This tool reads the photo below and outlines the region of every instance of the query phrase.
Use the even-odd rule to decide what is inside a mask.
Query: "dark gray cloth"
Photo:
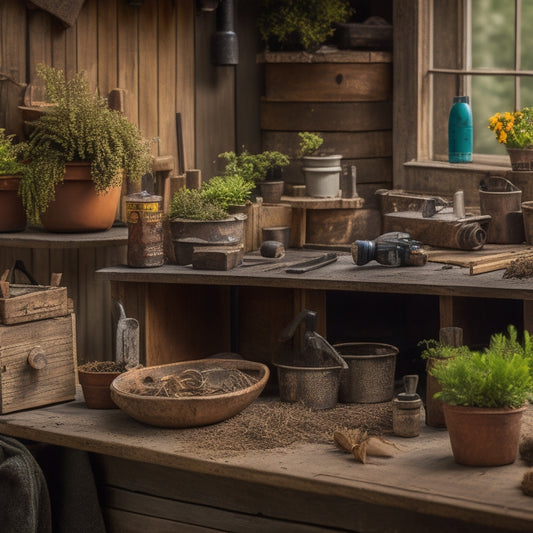
[[[49,495],[45,478],[42,471],[37,462],[27,448],[20,442],[12,438],[0,435],[0,530],[4,533],[48,533],[52,531],[51,520],[51,509]]]
[[[31,4],[53,15],[62,21],[65,25],[70,26],[74,25],[80,12],[85,0],[31,0]]]

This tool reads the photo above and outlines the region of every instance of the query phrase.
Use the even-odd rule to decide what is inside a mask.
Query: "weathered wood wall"
[[[91,85],[103,96],[116,87],[125,90],[125,114],[141,128],[145,137],[155,137],[154,155],[172,155],[178,164],[176,113],[182,113],[184,169],[199,168],[206,179],[213,175],[217,153],[236,148],[239,144],[258,145],[259,133],[258,98],[259,82],[255,57],[257,44],[255,24],[250,22],[257,5],[257,1],[241,0],[235,11],[235,27],[240,39],[241,59],[238,68],[215,66],[211,63],[210,40],[215,28],[216,14],[197,11],[195,0],[149,0],[139,7],[131,6],[124,0],[86,0],[74,25],[68,29],[55,17],[39,9],[30,9],[23,0],[0,0],[0,127],[23,138],[23,119],[18,106],[22,104],[26,86],[36,79],[36,64],[43,63],[65,70],[67,76],[85,69]],[[113,343],[111,322],[112,304],[108,285],[94,280],[94,272],[97,268],[125,262],[125,246],[117,247],[59,250],[0,247],[0,264],[7,268],[19,257],[39,281],[46,283],[51,271],[61,271],[78,315],[78,358],[80,362],[90,359],[105,359],[111,356]],[[237,80],[245,96],[237,102],[235,94]],[[236,143],[236,122],[240,123],[240,142]]]
[[[64,70],[68,76],[77,71],[86,70],[91,86],[104,96],[117,87],[126,90],[125,113],[133,121],[138,124],[145,136],[160,139],[154,149],[156,154],[177,156],[175,113],[181,112],[184,132],[184,151],[187,164],[194,167],[195,159],[194,133],[195,125],[195,88],[194,39],[195,9],[193,0],[161,0],[145,2],[139,7],[130,6],[123,0],[86,0],[75,25],[67,29],[57,18],[39,9],[28,9],[23,1],[1,1],[0,6],[0,72],[9,76],[13,81],[0,81],[0,126],[12,132],[22,135],[21,115],[16,106],[21,104],[24,93],[24,85],[35,81],[36,64],[44,63]]]

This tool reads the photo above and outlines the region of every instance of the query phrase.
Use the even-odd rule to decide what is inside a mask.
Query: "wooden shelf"
[[[18,248],[51,248],[58,249],[109,246],[118,246],[127,244],[128,236],[128,231],[126,227],[113,227],[107,231],[82,233],[50,233],[38,228],[29,228],[22,232],[4,233],[0,233],[0,246],[4,246]]]

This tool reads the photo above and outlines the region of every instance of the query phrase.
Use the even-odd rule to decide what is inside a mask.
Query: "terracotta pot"
[[[78,370],[78,378],[83,391],[85,401],[88,408],[99,409],[105,409],[118,408],[111,398],[110,387],[111,383],[116,377],[120,375],[120,372],[94,372]]]
[[[0,177],[0,232],[15,232],[24,230],[26,225],[26,214],[20,197],[18,194],[18,189],[20,180],[20,176],[14,175],[5,175]]]
[[[497,408],[486,408],[455,406],[443,404],[445,420],[448,430],[454,459],[457,463],[472,466],[499,466],[513,463],[516,459],[518,452],[522,415],[526,407],[517,409]]]
[[[533,171],[533,149],[516,149],[506,148],[509,155],[512,169],[514,171]]]
[[[56,187],[55,198],[49,205],[48,209],[41,216],[41,221],[46,231],[71,233],[97,231],[102,231],[110,229],[114,222],[121,192],[121,187],[114,187],[106,193],[97,194],[90,172],[90,166],[86,163],[67,163],[66,170],[63,183]]]

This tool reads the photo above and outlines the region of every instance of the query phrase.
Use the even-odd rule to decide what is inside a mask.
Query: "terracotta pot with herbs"
[[[48,230],[69,232],[104,230],[112,226],[120,196],[124,175],[131,181],[138,181],[151,167],[152,160],[150,142],[143,138],[138,128],[121,113],[109,108],[106,100],[93,92],[84,73],[77,73],[67,81],[62,71],[39,64],[37,71],[44,81],[47,101],[52,104],[39,119],[31,123],[31,133],[24,147],[25,162],[19,191],[29,220],[33,224],[43,223]],[[70,181],[75,183],[73,196],[69,195]],[[67,219],[63,225],[59,215],[66,215]],[[76,173],[71,179],[70,170]],[[91,215],[98,215],[92,222]]]

